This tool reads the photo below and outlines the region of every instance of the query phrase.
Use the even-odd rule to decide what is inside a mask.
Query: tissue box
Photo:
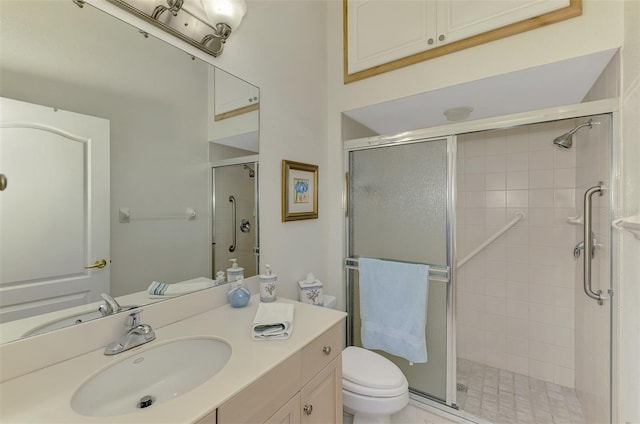
[[[307,280],[303,280],[298,282],[298,287],[299,301],[303,303],[311,304],[319,306],[323,306],[323,285],[319,280],[308,275]]]

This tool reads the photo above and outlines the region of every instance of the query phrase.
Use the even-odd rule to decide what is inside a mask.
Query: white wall
[[[214,60],[215,65],[260,87],[260,187],[261,265],[269,264],[278,277],[278,294],[297,298],[296,282],[312,271],[325,284],[328,278],[327,267],[328,183],[332,169],[328,166],[326,146],[327,135],[326,54],[326,1],[271,1],[249,0],[247,14],[237,32],[232,35],[222,56]],[[292,160],[319,165],[319,219],[281,223],[281,163],[283,159]],[[339,294],[329,287],[324,293]]]
[[[618,291],[619,310],[617,315],[619,326],[617,353],[618,362],[617,367],[618,372],[617,397],[619,401],[619,415],[616,421],[622,423],[640,423],[640,363],[638,359],[640,355],[640,263],[640,241],[636,239],[628,232],[620,232],[619,236],[619,262],[613,267],[618,270],[619,286]],[[622,51],[621,142],[619,149],[620,164],[619,203],[615,214],[616,218],[640,214],[640,172],[638,165],[640,158],[640,125],[638,121],[640,114],[640,3],[636,0],[626,0],[624,4],[624,45]]]
[[[326,146],[327,134],[326,51],[326,1],[271,1],[249,0],[247,13],[240,26],[229,39],[222,55],[216,59],[175,39],[152,26],[139,21],[111,4],[97,0],[87,1],[127,21],[136,21],[137,25],[159,38],[180,46],[189,53],[260,87],[260,212],[262,265],[268,263],[279,278],[279,293],[293,298],[297,297],[296,282],[311,271],[323,281],[327,281],[327,260],[328,188],[331,170],[328,166]],[[281,163],[283,159],[319,164],[319,218],[315,220],[281,223]],[[341,282],[328,282],[340,287]]]

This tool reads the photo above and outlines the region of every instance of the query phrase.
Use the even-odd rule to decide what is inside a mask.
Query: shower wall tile
[[[529,157],[528,153],[508,153],[506,157],[506,165],[505,169],[507,172],[514,171],[527,171],[529,168]]]
[[[529,189],[548,189],[554,187],[554,170],[532,170],[528,172],[529,178]]]
[[[491,155],[485,157],[485,169],[487,173],[497,173],[506,171],[506,155],[503,154],[499,155]]]
[[[463,163],[457,195],[465,201],[458,203],[458,255],[462,258],[513,218],[520,211],[526,215],[522,220],[460,269],[458,273],[458,353],[460,357],[573,388],[575,307],[573,300],[575,273],[574,259],[571,254],[576,236],[576,227],[567,223],[567,218],[576,215],[576,158],[574,150],[557,153],[551,142],[556,135],[572,128],[572,123],[563,123],[564,131],[555,122],[506,130],[459,137],[458,162]]]

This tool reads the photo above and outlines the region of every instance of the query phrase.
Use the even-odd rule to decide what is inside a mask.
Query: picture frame
[[[316,165],[286,160],[282,160],[282,222],[310,219],[318,219],[318,166]]]

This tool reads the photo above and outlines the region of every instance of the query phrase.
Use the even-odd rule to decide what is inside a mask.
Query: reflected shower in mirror
[[[257,231],[258,225],[258,208],[257,197],[258,183],[257,162],[252,162],[223,166],[212,167],[213,207],[213,250],[212,255],[213,273],[223,272],[232,265],[231,259],[236,259],[239,266],[244,268],[244,276],[256,275],[259,268],[258,253],[259,236]]]
[[[82,250],[68,245],[55,236],[46,251],[77,251],[72,270],[47,274],[27,274],[0,275],[0,335],[3,343],[41,331],[47,331],[103,316],[95,313],[104,301],[101,295],[105,290],[122,305],[135,306],[167,298],[149,295],[147,288],[155,281],[174,283],[212,277],[212,257],[210,227],[212,196],[209,185],[211,162],[239,156],[250,156],[249,164],[253,169],[258,159],[259,88],[225,72],[220,72],[212,66],[171,45],[150,36],[88,4],[80,9],[73,1],[1,0],[0,5],[0,96],[44,110],[45,115],[68,116],[77,115],[106,122],[107,150],[100,158],[109,172],[97,173],[94,168],[81,161],[76,169],[83,179],[89,176],[106,179],[105,200],[99,211],[105,215],[105,224],[96,230],[103,233],[106,247]],[[8,213],[10,190],[20,187],[17,179],[7,174],[9,183],[0,203],[3,229],[12,227],[9,217],[30,218],[31,233],[20,241],[28,250],[45,240],[36,228],[48,231],[61,224],[48,214]],[[68,276],[105,275],[108,271],[107,288],[89,289]],[[74,212],[81,239],[91,233],[87,225],[92,219],[89,214]],[[17,237],[4,230],[0,236],[0,255],[10,252]],[[39,211],[38,196],[26,194],[20,210]],[[39,167],[35,171],[52,183],[62,176]],[[80,189],[78,205],[85,205],[97,193]],[[224,105],[225,99],[242,98],[251,105]],[[258,241],[258,225],[250,217],[249,234]],[[23,263],[32,266],[41,258],[22,255]],[[35,149],[39,164],[49,155],[43,149]],[[251,147],[238,141],[251,135]],[[13,258],[1,256],[2,268]],[[94,150],[84,145],[81,154]],[[61,279],[70,280],[64,285],[57,284]],[[249,180],[246,169],[242,177]],[[81,128],[75,134],[85,134]]]

